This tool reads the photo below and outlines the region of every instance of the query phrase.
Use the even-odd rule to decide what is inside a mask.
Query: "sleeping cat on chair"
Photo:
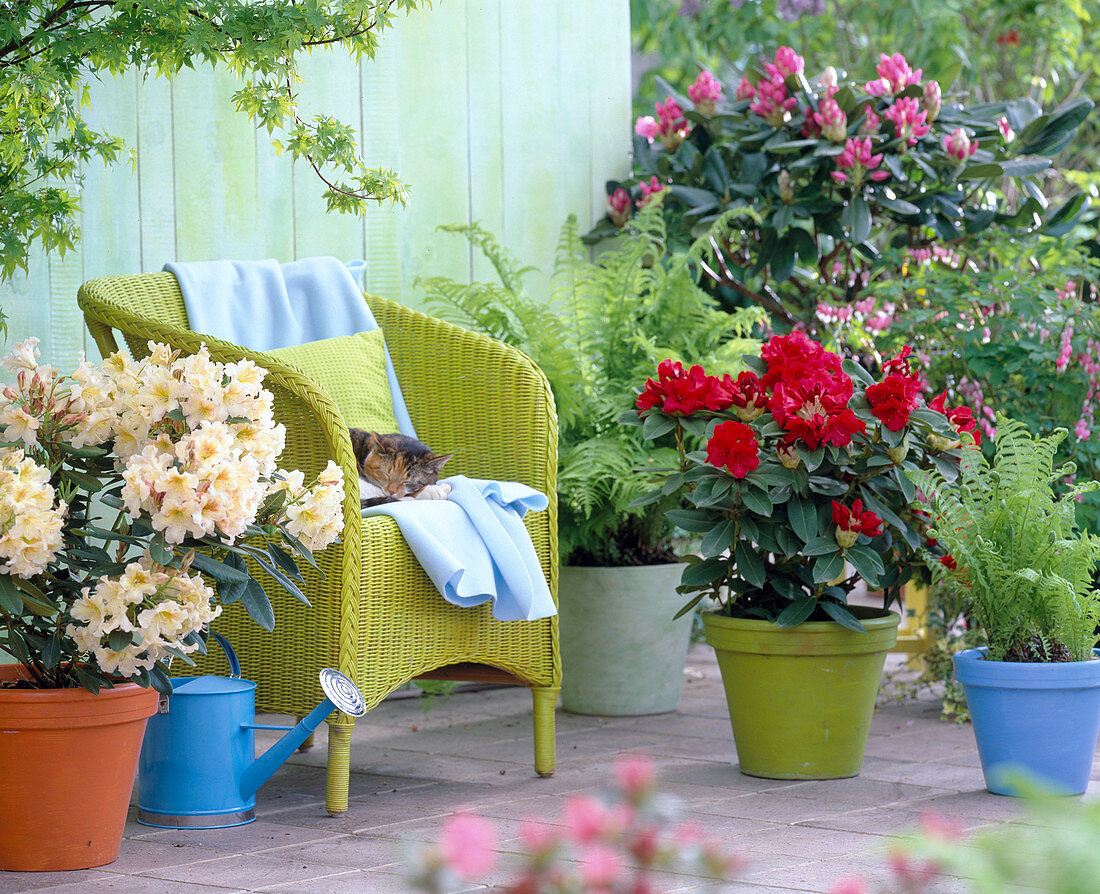
[[[441,468],[454,454],[438,456],[419,440],[400,434],[379,434],[352,428],[349,432],[360,478],[361,504],[363,508],[406,499],[446,499],[450,492],[450,485],[437,483]]]

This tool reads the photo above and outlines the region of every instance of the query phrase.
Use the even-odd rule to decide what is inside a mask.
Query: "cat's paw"
[[[440,500],[447,499],[451,491],[451,485],[444,483],[428,484],[414,495],[414,499],[423,500]]]

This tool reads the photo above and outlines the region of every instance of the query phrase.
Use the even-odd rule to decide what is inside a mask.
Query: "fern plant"
[[[958,481],[949,484],[938,472],[914,471],[907,474],[928,498],[928,504],[913,504],[932,513],[933,535],[948,553],[944,558],[925,557],[934,574],[953,580],[988,639],[988,657],[992,660],[1040,661],[1088,659],[1097,641],[1096,627],[1100,617],[1100,593],[1093,588],[1093,571],[1100,556],[1100,537],[1076,529],[1076,495],[1100,488],[1096,481],[1079,484],[1058,497],[1053,485],[1076,471],[1072,463],[1053,468],[1054,456],[1067,431],[1060,428],[1048,437],[1033,438],[1027,427],[1000,414],[992,466],[975,445],[964,450]]]
[[[655,470],[676,462],[674,450],[653,449],[638,429],[617,424],[618,417],[635,403],[636,387],[661,359],[672,358],[688,363],[719,363],[736,370],[741,353],[758,350],[750,331],[764,316],[755,310],[730,314],[717,308],[710,297],[696,285],[699,260],[712,260],[710,232],[697,241],[686,254],[668,252],[664,220],[656,202],[634,218],[632,230],[594,262],[580,237],[575,215],[565,220],[557,245],[548,301],[528,292],[523,281],[532,268],[522,266],[480,225],[444,225],[440,230],[464,236],[491,262],[500,283],[460,283],[445,277],[420,278],[432,314],[507,343],[529,355],[546,374],[556,401],[560,427],[558,492],[561,515],[561,557],[565,563],[593,565],[641,565],[674,560],[669,546],[670,526],[664,516],[667,503],[632,508],[631,503],[645,492]],[[715,223],[714,231],[729,226],[725,219]]]

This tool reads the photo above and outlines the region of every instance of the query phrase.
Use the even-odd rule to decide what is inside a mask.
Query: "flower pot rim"
[[[93,693],[83,688],[27,689],[0,688],[0,705],[3,709],[3,723],[9,728],[27,729],[36,728],[96,726],[123,722],[149,716],[156,712],[159,695],[156,690],[126,681]],[[0,680],[16,678],[25,673],[20,664],[0,666]]]
[[[965,662],[980,661],[983,666],[993,667],[997,666],[1004,667],[1060,667],[1074,665],[1079,666],[1090,665],[1100,659],[1100,646],[1092,649],[1092,657],[1083,661],[1042,661],[1028,662],[994,661],[987,658],[988,648],[983,646],[969,649],[961,650],[953,655],[953,659],[961,660]]]
[[[1083,661],[1057,662],[1021,662],[991,661],[983,656],[988,651],[984,647],[960,651],[953,656],[954,677],[965,686],[1014,689],[1046,689],[1095,688],[1100,687],[1100,662],[1095,658]],[[1094,656],[1100,657],[1100,650],[1094,649]]]
[[[701,613],[704,622],[718,623],[733,622],[748,629],[771,630],[785,632],[801,631],[813,632],[834,630],[838,628],[850,631],[835,621],[806,621],[792,627],[780,628],[776,622],[762,619],[733,617],[714,610],[708,610]],[[857,605],[847,607],[859,620],[871,629],[886,628],[899,625],[901,620],[900,614],[892,610],[886,610]],[[854,635],[864,635],[858,631],[851,630]]]

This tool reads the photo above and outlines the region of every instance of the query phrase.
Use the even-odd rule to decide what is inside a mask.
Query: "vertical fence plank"
[[[411,285],[416,276],[442,274],[465,279],[469,274],[469,251],[462,241],[436,232],[438,224],[469,221],[467,108],[466,101],[466,21],[464,4],[445,3],[434,6],[429,16],[410,16],[400,34],[398,68],[400,95],[408,101],[400,120],[399,171],[412,190],[412,203],[401,213],[403,286],[400,301],[417,307],[421,298]]]
[[[85,174],[82,235],[81,244],[87,278],[134,271],[141,266],[141,233],[140,180],[133,165],[127,159],[109,168],[95,162],[88,166]],[[114,79],[106,77],[93,87],[92,102],[86,114],[86,120],[93,129],[104,130],[123,139],[131,149],[138,144],[138,77],[133,73]]]
[[[360,65],[361,114],[359,121],[365,157],[369,166],[400,171],[400,117],[398,60],[400,51],[399,34],[406,24],[403,20],[397,25],[398,30],[387,34],[383,39],[374,60]],[[395,300],[401,300],[403,279],[401,249],[402,233],[402,217],[397,208],[386,205],[371,204],[364,216],[365,231],[363,252],[368,261],[365,279],[366,290]]]
[[[540,272],[529,275],[528,284],[535,294],[545,294],[557,236],[565,211],[559,196],[562,182],[576,175],[571,162],[563,163],[558,133],[571,109],[559,106],[558,86],[559,54],[569,50],[560,44],[559,11],[564,19],[572,14],[570,7],[549,3],[523,4],[501,3],[502,39],[503,156],[507,161],[504,173],[503,241],[525,265],[535,265]]]
[[[625,177],[631,169],[632,148],[630,55],[617,50],[624,45],[629,46],[630,34],[629,1],[586,4],[590,22],[586,32],[578,37],[587,44],[585,68],[588,85],[587,91],[589,134],[585,142],[591,159],[590,172],[590,200],[591,222],[600,218],[606,211],[605,181]]]
[[[7,318],[6,324],[8,333],[3,353],[7,354],[12,344],[33,336],[39,338],[40,362],[63,366],[66,359],[61,352],[56,352],[50,325],[50,302],[49,263],[40,250],[33,250],[29,261],[27,275],[18,275],[6,283],[0,297],[0,303]],[[0,368],[0,381],[11,382],[11,376],[4,370]]]
[[[229,99],[238,82],[227,72],[202,70],[180,74],[173,82],[175,207],[177,256],[179,260],[207,260],[225,258],[251,259],[264,255],[255,238],[257,210],[255,137],[245,117],[236,115]]]
[[[467,97],[469,124],[469,178],[470,218],[498,237],[502,237],[505,204],[504,173],[506,166],[503,137],[503,107],[516,99],[511,87],[511,78],[502,68],[501,8],[499,3],[482,1],[467,3],[466,53],[468,62]],[[496,279],[492,266],[477,249],[471,249],[471,276],[474,281],[492,281]]]
[[[149,76],[140,81],[137,92],[138,130],[136,144],[139,191],[140,247],[141,256],[138,267],[130,272],[158,271],[167,262],[177,259],[175,154],[173,100],[174,86],[168,79]]]
[[[319,255],[331,255],[344,260],[360,257],[363,249],[363,222],[356,214],[327,212],[323,195],[324,185],[306,161],[300,159],[294,166],[295,257],[299,258]],[[309,122],[317,115],[327,115],[358,128],[361,107],[358,69],[354,60],[341,48],[317,51],[302,61],[301,70],[303,82],[299,89],[299,115]],[[342,172],[325,171],[326,175],[341,178],[345,176]]]

